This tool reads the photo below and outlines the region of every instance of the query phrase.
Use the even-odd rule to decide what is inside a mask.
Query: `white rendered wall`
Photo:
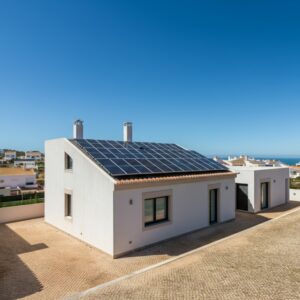
[[[300,189],[290,189],[290,200],[295,201],[300,201]]]
[[[219,184],[220,188],[220,195],[219,222],[230,220],[235,218],[235,187],[234,178],[230,179],[225,179],[217,181],[201,181],[194,183],[187,183],[128,190],[120,190],[115,191],[114,202],[115,208],[114,231],[115,235],[114,248],[114,252],[116,256],[134,249],[138,248],[182,234],[208,226],[209,226],[209,186]],[[155,228],[148,227],[144,230],[143,221],[143,193],[163,190],[172,190],[171,219],[171,223],[162,224]],[[133,205],[128,204],[131,198]]]
[[[114,186],[112,180],[95,164],[88,158],[70,142],[65,139],[58,139],[47,141],[45,145],[45,221],[78,238],[112,255],[113,255],[113,190]],[[65,217],[65,202],[64,195],[66,189],[72,192],[72,219]],[[64,168],[64,158],[65,152],[73,158],[73,171],[67,171]]]
[[[255,187],[256,185],[255,194],[255,203],[256,211],[260,211],[261,199],[260,200],[261,194],[261,182],[269,182],[269,208],[278,206],[288,202],[289,200],[289,184],[287,193],[286,186],[286,179],[289,179],[289,168],[272,168],[268,170],[255,170]]]
[[[15,188],[19,186],[20,187],[26,187],[28,182],[34,182],[32,183],[36,184],[36,176],[34,175],[13,175],[9,176],[0,176],[0,188],[8,187]]]
[[[286,191],[286,179],[289,179],[289,168],[263,167],[237,167],[229,166],[230,170],[238,173],[236,179],[236,183],[244,184],[248,184],[248,196],[249,200],[248,205],[248,211],[255,213],[261,211],[261,182],[269,182],[269,208],[277,206],[286,203],[289,199],[289,194],[287,189]]]

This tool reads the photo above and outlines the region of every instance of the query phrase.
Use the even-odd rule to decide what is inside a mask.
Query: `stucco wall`
[[[114,186],[112,181],[102,170],[66,139],[58,139],[47,141],[45,145],[45,221],[94,246],[112,255],[113,255],[113,190]],[[65,217],[65,201],[64,196],[65,190],[72,191],[72,219]],[[73,158],[73,171],[66,171],[64,162],[65,152]]]
[[[220,198],[219,221],[222,222],[235,218],[235,185],[233,177],[232,179],[225,179],[218,181],[204,181],[193,183],[189,183],[152,187],[137,189],[115,191],[114,196],[115,215],[114,224],[114,231],[115,235],[114,244],[114,252],[116,256],[128,251],[191,231],[205,227],[209,225],[209,186],[219,185],[220,191]],[[143,193],[158,191],[172,191],[171,218],[171,222],[164,224],[155,228],[151,227],[144,229],[143,218]],[[130,206],[130,198],[133,202]]]
[[[290,200],[295,201],[300,201],[300,189],[290,189]]]
[[[269,182],[269,208],[277,206],[285,203],[289,200],[289,196],[288,185],[286,187],[286,183],[289,178],[289,168],[268,168],[234,167],[230,167],[231,170],[237,172],[236,183],[248,184],[248,196],[249,200],[248,205],[248,212],[259,212],[261,209],[261,182]]]
[[[286,179],[289,179],[289,168],[276,168],[272,170],[259,170],[255,171],[255,203],[256,211],[260,211],[261,199],[261,182],[269,182],[269,207],[275,207],[283,204],[289,201],[289,183],[286,187]]]
[[[13,176],[0,176],[0,188],[3,187],[10,187],[15,188],[19,186],[20,187],[25,187],[27,182],[34,182],[32,183],[36,184],[36,176],[34,175],[15,175]]]
[[[30,219],[34,218],[43,217],[44,215],[44,203],[38,203],[36,204],[24,205],[8,207],[0,208],[0,223],[14,222],[15,221]]]

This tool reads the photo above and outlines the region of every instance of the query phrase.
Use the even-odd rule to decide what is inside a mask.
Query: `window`
[[[261,183],[261,209],[265,209],[268,208],[269,204],[269,184],[268,182],[265,182]]]
[[[209,192],[209,218],[210,224],[213,224],[218,222],[218,189],[211,189]]]
[[[68,217],[72,217],[72,195],[70,194],[65,194],[65,216]]]
[[[71,157],[66,153],[65,154],[65,169],[68,170],[72,170],[73,168],[73,161]]]
[[[164,222],[169,220],[168,207],[169,197],[167,196],[163,196],[165,197],[161,197],[146,199],[144,201],[144,216],[145,226],[150,226],[159,223]]]

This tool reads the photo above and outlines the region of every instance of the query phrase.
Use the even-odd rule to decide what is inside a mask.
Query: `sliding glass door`
[[[269,204],[269,183],[267,182],[263,182],[265,183],[261,183],[261,209],[265,209],[268,208]]]
[[[211,189],[209,193],[209,218],[210,224],[217,223],[218,219],[218,189]]]

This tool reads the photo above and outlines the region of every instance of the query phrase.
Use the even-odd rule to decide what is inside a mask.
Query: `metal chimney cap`
[[[124,121],[123,126],[132,126],[132,122],[125,122]]]
[[[78,119],[74,121],[74,125],[78,125],[83,124],[83,120],[79,119]]]

